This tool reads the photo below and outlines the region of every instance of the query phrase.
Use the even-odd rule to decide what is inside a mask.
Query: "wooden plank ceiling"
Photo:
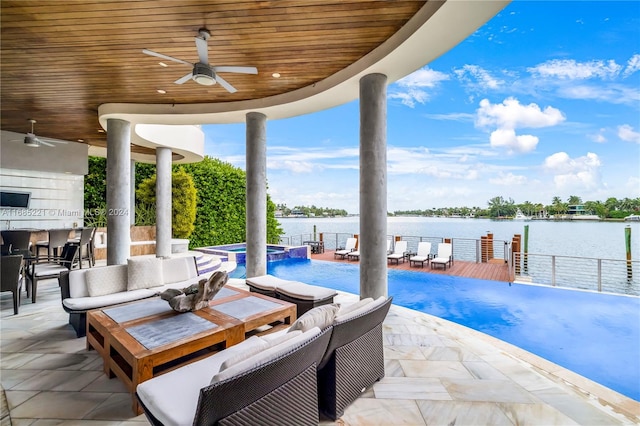
[[[141,0],[105,1],[1,0],[1,53],[1,129],[22,133],[30,130],[29,118],[36,119],[35,135],[87,143],[98,146],[106,146],[106,135],[99,132],[98,105],[105,103],[181,104],[226,102],[268,97],[305,87],[332,75],[367,54],[396,32],[424,5],[425,1],[333,1]],[[210,30],[209,63],[215,65],[256,66],[259,75],[221,74],[238,92],[231,94],[219,85],[203,86],[192,81],[179,85],[172,83],[192,70],[190,66],[165,60],[166,68],[158,64],[162,60],[142,53],[142,49],[148,49],[192,63],[199,62],[194,38],[202,26]],[[279,73],[281,78],[273,78],[272,73]]]

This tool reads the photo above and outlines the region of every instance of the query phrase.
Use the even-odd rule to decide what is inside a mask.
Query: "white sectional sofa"
[[[183,288],[209,277],[212,272],[199,276],[195,257],[191,256],[174,257],[165,259],[148,256],[129,257],[127,265],[114,265],[75,270],[62,273],[60,277],[60,283],[63,309],[70,314],[69,322],[74,328],[78,337],[86,336],[86,312],[89,310],[137,300],[155,296],[168,288]]]

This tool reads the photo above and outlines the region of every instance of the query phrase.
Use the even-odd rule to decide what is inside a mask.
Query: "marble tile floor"
[[[451,322],[393,305],[384,323],[386,377],[364,392],[337,422],[322,420],[321,425],[622,425],[640,424],[640,404],[558,366],[508,344]],[[148,425],[145,415],[134,416],[131,410],[131,398],[117,378],[109,379],[102,373],[102,360],[95,351],[86,351],[84,338],[77,339],[62,308],[57,280],[40,282],[37,304],[23,297],[19,315],[14,316],[10,293],[2,293],[0,317],[0,382],[6,394],[6,404],[2,404],[1,426],[96,425]],[[357,300],[357,296],[341,293],[335,301],[345,303]]]

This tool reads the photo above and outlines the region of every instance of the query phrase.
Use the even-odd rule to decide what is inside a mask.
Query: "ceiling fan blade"
[[[51,143],[41,140],[43,139],[37,138],[38,143],[42,144],[40,145],[45,145],[51,147],[55,147],[55,145]]]
[[[200,63],[208,64],[208,45],[207,40],[204,39],[196,36],[195,41],[197,50],[199,58]]]
[[[256,67],[236,66],[214,66],[213,69],[216,73],[221,72],[231,72],[235,73],[254,74],[258,74],[258,71]]]
[[[69,142],[62,140],[54,139],[50,138],[38,137],[37,138],[41,143],[46,144],[66,144]],[[49,145],[52,146],[54,145]]]
[[[235,93],[237,90],[225,80],[221,77],[218,75],[216,75],[215,78],[217,82],[229,92],[231,93]]]
[[[186,82],[191,79],[193,75],[191,71],[190,73],[187,74],[174,82],[176,84],[182,84]]]
[[[170,56],[158,53],[147,49],[143,49],[142,52],[145,54],[172,61],[188,65],[193,65],[187,62]]]

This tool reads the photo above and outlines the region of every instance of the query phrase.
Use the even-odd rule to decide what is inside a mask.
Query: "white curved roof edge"
[[[192,163],[201,161],[204,157],[204,144],[205,136],[199,125],[179,125],[157,124],[133,124],[131,134],[131,144],[153,149],[160,147],[170,148],[172,152],[173,163]],[[156,163],[156,158],[155,154],[144,154],[136,152],[131,152],[131,158],[137,162],[150,163]],[[106,147],[89,146],[89,155],[103,157],[108,156]]]
[[[326,109],[349,102],[359,97],[359,81],[363,76],[374,73],[386,74],[388,83],[395,82],[431,62],[454,47],[503,9],[512,0],[481,1],[459,0],[448,0],[444,2],[428,1],[412,19],[387,41],[358,61],[324,80],[292,92],[261,99],[232,102],[174,105],[166,104],[134,104],[112,103],[100,105],[98,113],[101,125],[106,129],[107,118],[128,120],[137,131],[140,125],[192,125],[234,123],[244,122],[247,112],[261,112],[271,119],[288,118]],[[184,159],[175,162],[192,162],[201,160],[204,150],[204,141],[201,150],[196,151],[185,150],[185,143],[194,147],[198,143],[181,136],[178,145],[163,138],[151,140],[132,133],[132,143],[152,148],[156,146],[169,146],[176,152],[181,149]],[[156,156],[133,153],[131,157],[139,161],[154,162]],[[148,137],[154,136],[155,132],[142,131]]]

